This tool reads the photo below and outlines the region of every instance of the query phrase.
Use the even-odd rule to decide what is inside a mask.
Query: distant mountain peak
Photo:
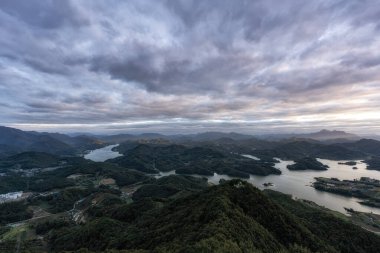
[[[336,130],[321,129],[323,130],[321,130],[318,132],[316,133],[329,134],[338,134],[336,133],[343,134],[350,134],[344,131]]]
[[[28,151],[45,152],[57,154],[73,155],[80,151],[86,150],[90,148],[99,147],[103,145],[96,139],[80,137],[72,137],[58,133],[53,133],[29,131],[23,131],[18,129],[0,126],[0,156],[6,156]]]
[[[320,141],[335,140],[333,139],[340,140],[358,140],[361,138],[360,137],[354,134],[345,132],[346,131],[334,130],[323,129],[318,132],[311,133],[298,135],[298,137],[307,138],[316,140]]]

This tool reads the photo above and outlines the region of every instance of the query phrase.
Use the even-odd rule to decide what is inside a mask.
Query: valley
[[[358,160],[357,154],[361,154],[361,159],[369,158],[376,159],[371,149],[350,151],[336,158],[348,158],[339,160],[322,159],[312,154],[323,153],[334,145],[335,155],[345,151],[336,144],[317,144],[313,142],[285,141],[276,142],[259,140],[246,137],[237,140],[215,139],[198,140],[166,139],[160,135],[160,139],[129,139],[119,143],[104,143],[104,147],[76,155],[62,155],[32,151],[20,153],[0,159],[0,191],[2,198],[0,217],[0,248],[12,250],[18,244],[31,252],[73,250],[83,247],[93,250],[109,248],[129,248],[149,251],[157,247],[171,251],[182,250],[175,240],[189,240],[190,248],[204,247],[203,239],[188,239],[185,235],[195,233],[196,228],[191,226],[181,234],[169,234],[172,229],[180,230],[180,221],[167,221],[172,227],[167,232],[173,243],[162,244],[154,238],[159,235],[154,232],[167,217],[177,216],[173,203],[184,203],[178,214],[202,205],[200,201],[210,201],[205,193],[213,189],[228,189],[231,181],[235,187],[248,187],[248,192],[261,190],[265,197],[289,211],[301,215],[290,218],[298,220],[311,211],[320,215],[324,213],[331,215],[331,219],[358,225],[374,233],[379,232],[380,209],[376,206],[373,198],[362,200],[363,195],[351,194],[336,195],[336,190],[322,188],[315,185],[332,185],[326,178],[338,178],[347,183],[356,178],[379,178],[378,171],[367,169],[367,160]],[[252,249],[258,247],[267,252],[274,250],[295,250],[286,246],[270,228],[269,222],[257,230],[258,236],[268,235],[275,243],[267,245],[252,245]],[[296,247],[318,247],[329,252],[336,252],[326,239],[310,244],[288,238]],[[258,217],[242,214],[251,226],[255,226]],[[148,242],[138,238],[139,233],[151,234],[152,241]],[[310,223],[300,230],[304,235],[316,228]],[[133,240],[123,235],[132,231],[136,236]],[[233,247],[239,239],[234,243],[227,241],[222,247]],[[251,202],[251,207],[259,208],[262,204]],[[198,199],[200,194],[205,194],[205,200]],[[99,230],[106,234],[97,237]],[[232,226],[238,225],[237,221],[231,221]],[[193,208],[190,201],[197,201]],[[213,228],[210,223],[204,229]],[[212,244],[215,250],[220,246]],[[358,230],[357,235],[365,232]],[[365,189],[368,179],[363,184]],[[354,164],[358,169],[352,170]],[[224,193],[218,197],[225,198]],[[294,210],[294,205],[300,209]],[[160,218],[151,218],[164,215]]]

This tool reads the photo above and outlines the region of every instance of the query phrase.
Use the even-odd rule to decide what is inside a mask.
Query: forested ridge
[[[377,252],[380,247],[380,237],[364,230],[331,214],[293,200],[286,195],[273,192],[264,194],[260,191],[247,183],[239,180],[232,180],[196,193],[169,201],[165,199],[142,198],[132,204],[127,205],[123,204],[108,205],[98,210],[90,222],[80,226],[75,225],[58,229],[53,229],[49,235],[51,251],[56,252],[64,250],[76,250],[80,248],[86,248],[93,251],[99,251],[110,249],[150,252],[326,252]]]

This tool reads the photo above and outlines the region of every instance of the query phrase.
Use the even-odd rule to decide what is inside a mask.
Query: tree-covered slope
[[[207,147],[196,146],[192,147],[181,145],[152,145],[142,144],[125,151],[124,155],[107,161],[129,168],[148,173],[157,173],[160,171],[168,171],[175,170],[179,174],[188,174],[211,175],[215,173],[245,178],[249,178],[249,174],[262,175],[277,174],[281,174],[281,171],[273,167],[274,163],[263,161],[258,161],[235,154],[220,151]]]
[[[287,159],[293,160],[300,159],[304,157],[310,157],[337,160],[364,159],[367,156],[364,152],[347,148],[346,145],[342,145],[334,144],[329,145],[302,140],[303,141],[295,141],[283,143],[279,142],[278,145],[271,149],[256,150],[251,153],[258,156],[263,156],[278,157],[282,159],[289,160]]]
[[[181,195],[201,190],[207,188],[208,184],[206,178],[199,178],[190,176],[180,175],[172,175],[163,177],[156,180],[151,178],[151,181],[139,188],[133,195],[133,199],[136,200],[149,197],[150,198],[168,198],[174,195],[181,194]]]
[[[72,137],[67,135],[55,133],[48,133],[24,131],[12,128],[0,126],[0,157],[4,157],[22,152],[34,151],[37,152],[44,152],[63,155],[73,155],[89,149],[93,149],[102,147],[107,144],[95,138],[87,136],[80,136]]]
[[[306,227],[327,244],[329,244],[333,246],[341,252],[351,253],[352,252],[360,252],[364,253],[371,252],[378,252],[380,248],[380,236],[365,230],[355,225],[348,221],[347,217],[316,205],[312,202],[308,201],[294,201],[291,196],[278,192],[270,190],[265,190],[265,194],[273,201],[298,218]],[[345,218],[338,218],[343,216]]]
[[[54,155],[48,153],[36,152],[24,152],[18,154],[0,159],[0,170],[13,169],[22,169],[43,168],[57,166],[61,164],[64,159]]]
[[[120,187],[136,183],[148,179],[143,173],[125,168],[112,163],[100,162],[95,162],[79,157],[60,157],[46,153],[32,152],[27,152],[0,159],[0,173],[2,173],[0,180],[0,194],[16,191],[25,191],[40,192],[49,191],[53,189],[60,189],[78,184],[83,178],[85,185],[92,184],[98,179],[107,178],[111,178],[115,180],[116,184]],[[72,178],[77,175],[79,179]]]
[[[264,194],[248,183],[238,180],[232,180],[191,195],[170,201],[161,201],[157,202],[144,198],[128,205],[119,205],[106,207],[107,212],[102,216],[98,209],[97,216],[84,225],[63,228],[50,233],[50,246],[53,251],[74,250],[85,248],[94,251],[99,251],[110,249],[146,252],[274,252],[377,252],[380,247],[380,237],[364,230],[328,212],[304,204],[294,200],[282,194]]]

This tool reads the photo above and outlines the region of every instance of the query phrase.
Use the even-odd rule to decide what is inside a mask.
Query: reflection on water
[[[380,178],[380,171],[366,170],[366,165],[358,160],[357,170],[353,170],[352,166],[337,164],[344,161],[335,161],[323,159],[317,159],[322,163],[329,166],[329,169],[325,171],[289,171],[286,166],[293,163],[292,161],[283,161],[279,159],[280,163],[276,163],[276,167],[282,171],[282,176],[271,175],[266,177],[254,176],[252,175],[248,181],[259,188],[264,189],[263,182],[270,182],[274,183],[274,186],[269,188],[293,195],[294,197],[304,199],[310,200],[318,204],[326,207],[330,209],[345,213],[344,207],[353,209],[359,211],[376,213],[380,214],[380,209],[375,208],[362,205],[358,203],[359,199],[355,198],[347,197],[325,192],[315,190],[314,188],[310,186],[313,181],[314,183],[314,177],[335,177],[341,180],[346,179],[356,179],[362,177]]]
[[[315,190],[314,188],[310,186],[313,181],[314,183],[314,177],[335,177],[341,180],[346,179],[352,180],[362,177],[369,177],[377,179],[380,179],[380,171],[366,170],[366,164],[356,160],[358,170],[353,170],[351,166],[340,164],[337,162],[347,162],[345,161],[335,161],[323,159],[317,159],[330,167],[327,171],[289,171],[286,166],[295,163],[292,161],[286,161],[276,158],[276,159],[281,161],[274,166],[282,171],[281,175],[260,176],[252,175],[246,180],[261,189],[273,189],[284,193],[293,195],[296,198],[310,200],[322,206],[342,213],[346,213],[344,207],[364,212],[371,212],[380,214],[380,209],[362,205],[358,203],[359,199],[355,198],[342,196],[330,193]],[[218,184],[220,179],[224,179],[228,180],[234,178],[226,175],[220,175],[214,172],[214,176],[207,176],[209,183]],[[168,172],[160,172],[159,177],[167,175],[175,174],[175,170]],[[273,183],[274,185],[270,187],[264,187],[263,184],[269,182]]]
[[[121,156],[123,155],[117,152],[111,150],[113,149],[113,148],[118,146],[120,144],[114,144],[116,145],[111,145],[98,149],[93,150],[84,156],[85,159],[88,159],[97,162],[102,162],[106,160]]]
[[[314,177],[334,177],[342,180],[347,179],[351,180],[363,177],[368,177],[380,180],[380,171],[366,170],[366,164],[360,161],[356,161],[358,165],[354,165],[359,169],[353,170],[350,165],[338,164],[345,161],[335,161],[323,159],[317,159],[322,163],[329,166],[329,169],[325,171],[289,171],[286,166],[295,163],[292,161],[286,161],[276,158],[279,162],[274,166],[282,171],[281,175],[260,176],[252,175],[246,180],[261,189],[267,188],[262,185],[269,182],[275,184],[268,188],[292,195],[296,198],[310,200],[320,205],[346,214],[344,207],[364,212],[371,212],[380,214],[380,209],[362,205],[358,203],[359,199],[355,198],[347,197],[325,192],[315,190],[310,184],[314,181]],[[94,150],[84,156],[84,158],[96,161],[103,161],[120,156],[122,155],[111,150],[119,144],[117,144]],[[210,183],[218,184],[220,179],[224,179],[228,180],[234,178],[226,175],[221,175],[214,173],[214,176],[207,176],[191,175],[199,177],[206,177]],[[162,172],[154,176],[157,178],[174,174],[174,171]],[[248,155],[243,156],[257,160],[258,158]]]

